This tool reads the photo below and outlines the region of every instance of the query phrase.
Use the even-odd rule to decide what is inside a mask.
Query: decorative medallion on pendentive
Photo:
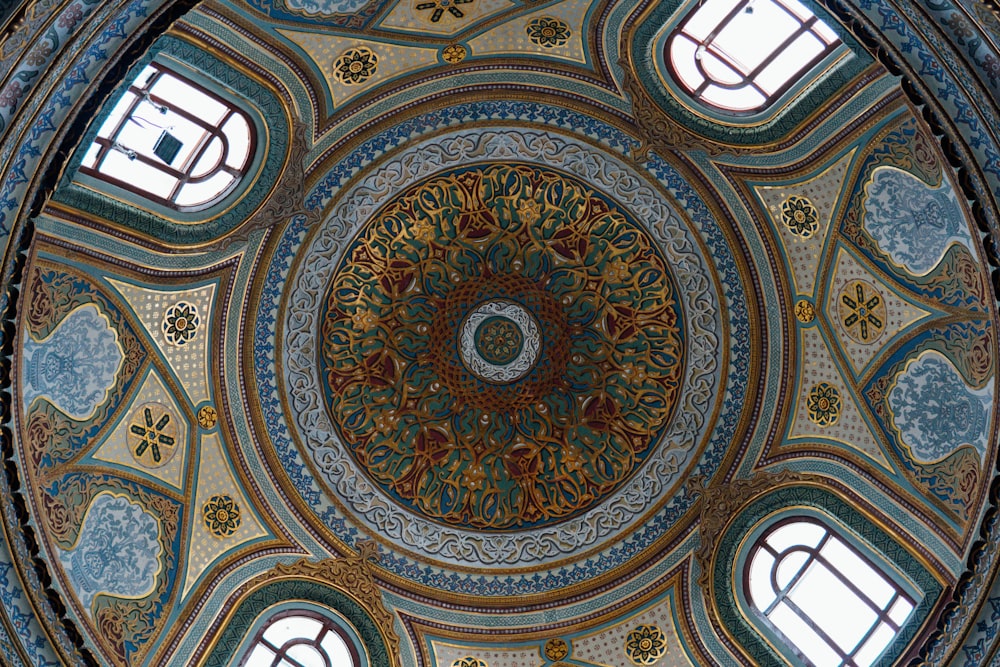
[[[241,523],[240,507],[229,495],[215,495],[203,506],[203,519],[208,530],[216,537],[227,537],[235,533]]]
[[[866,344],[873,343],[879,339],[885,330],[886,314],[885,302],[877,288],[867,282],[857,280],[851,282],[842,290],[838,304],[840,316],[846,333],[850,338],[859,343]]]
[[[345,85],[357,85],[363,83],[377,72],[378,58],[375,52],[366,47],[357,47],[344,52],[334,63],[334,76],[341,83]]]
[[[456,660],[452,663],[452,667],[488,667],[487,661],[471,656],[467,656]]]
[[[841,413],[841,399],[840,394],[836,387],[826,382],[821,382],[811,388],[807,398],[807,408],[809,420],[821,427],[830,426],[837,422]]]
[[[532,42],[544,48],[552,48],[565,45],[571,35],[570,27],[563,21],[552,17],[541,17],[531,20],[526,27],[527,35]]]
[[[448,16],[458,19],[464,17],[464,13],[460,6],[466,4],[471,4],[474,0],[418,0],[414,8],[420,12],[424,12],[424,18],[432,23],[438,23],[443,17]]]
[[[181,301],[167,308],[164,314],[161,327],[167,343],[176,346],[181,346],[185,345],[194,339],[200,323],[200,319],[197,307],[193,304]]]
[[[794,311],[797,319],[800,323],[805,324],[812,323],[815,319],[816,313],[813,304],[804,299],[801,299],[796,303]]]
[[[569,655],[569,648],[567,642],[560,638],[554,638],[547,641],[543,649],[545,658],[551,661],[561,660]]]
[[[530,164],[488,164],[454,169],[410,187],[376,213],[345,251],[325,295],[319,360],[327,409],[351,455],[383,491],[404,506],[431,519],[468,528],[510,530],[559,521],[587,510],[624,483],[651,453],[679,400],[685,353],[680,299],[668,264],[643,228],[577,177]]]
[[[452,44],[445,47],[442,51],[442,57],[444,61],[450,64],[456,64],[464,60],[468,54],[467,48],[461,44]]]
[[[781,212],[781,220],[791,233],[804,239],[811,237],[817,230],[819,226],[819,215],[817,209],[808,198],[799,196],[790,196],[782,203]]]
[[[133,411],[129,423],[129,450],[134,459],[145,468],[153,469],[166,465],[176,452],[178,435],[177,418],[167,406],[157,402],[151,402],[140,405]]]
[[[209,430],[215,427],[218,419],[218,414],[214,407],[206,405],[199,409],[197,416],[199,424],[204,430]]]
[[[630,661],[635,665],[644,666],[651,665],[665,655],[667,647],[666,636],[662,629],[654,625],[639,625],[629,632],[625,641],[625,652]]]

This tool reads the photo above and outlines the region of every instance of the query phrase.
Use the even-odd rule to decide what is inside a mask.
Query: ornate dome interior
[[[973,0],[305,0],[17,0],[0,4],[0,236],[3,240],[0,663],[11,665],[317,665],[368,667],[590,667],[739,665],[987,665],[998,656],[997,385],[1000,26],[995,5]]]

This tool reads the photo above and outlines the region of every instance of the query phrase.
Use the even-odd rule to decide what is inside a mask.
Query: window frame
[[[802,3],[812,16],[804,20],[788,7],[784,0],[739,0],[700,41],[685,30],[703,8],[702,2],[688,7],[681,18],[670,25],[660,56],[667,71],[675,84],[690,100],[711,111],[733,117],[753,117],[768,111],[792,89],[808,86],[818,78],[810,74],[818,65],[846,47],[838,33],[808,6]],[[758,1],[765,1],[774,5],[799,24],[797,29],[749,71],[741,71],[724,51],[714,46],[715,40],[739,14]],[[768,94],[756,81],[773,61],[776,55],[784,51],[805,34],[810,34],[825,45],[820,52],[787,77],[784,83]],[[728,90],[737,90],[748,86],[756,90],[765,100],[755,107],[735,109],[714,102],[704,96],[706,89],[713,85]],[[694,45],[695,67],[704,80],[697,88],[691,88],[675,65],[673,55],[674,42],[682,38]],[[703,59],[697,57],[700,52],[710,54],[741,78],[739,82],[727,84],[711,78],[704,68]],[[834,40],[828,43],[814,27],[819,22],[834,34]]]
[[[257,127],[249,113],[232,100],[201,84],[172,66],[158,60],[151,60],[141,69],[109,108],[114,108],[126,94],[132,94],[134,98],[124,111],[111,131],[105,136],[102,132],[106,119],[101,122],[85,153],[98,146],[93,166],[79,166],[80,174],[102,181],[178,213],[194,213],[209,210],[226,199],[241,186],[259,160],[257,153],[259,143]],[[178,169],[155,157],[119,144],[118,139],[140,105],[147,101],[158,107],[167,109],[205,132],[200,143],[190,156],[184,169]],[[127,156],[178,180],[168,197],[161,196],[137,184],[126,181],[101,169],[109,155],[117,151],[124,152]],[[163,76],[170,77],[194,89],[227,109],[223,117],[213,125],[174,100],[154,95],[151,91]],[[224,188],[204,201],[190,205],[178,204],[176,200],[187,185],[203,183],[220,173],[226,173],[234,178]],[[237,115],[246,126],[248,135],[246,153],[239,168],[226,164],[230,148],[228,135],[223,128]],[[215,168],[198,176],[191,176],[215,139],[220,139],[222,149]],[[147,67],[158,70],[143,82],[139,80]]]
[[[847,536],[866,553],[875,556],[918,603],[903,630],[889,645],[875,664],[884,667],[907,662],[919,649],[919,643],[947,603],[947,582],[941,574],[947,568],[933,554],[917,547],[915,540],[933,540],[933,535],[918,523],[903,525],[885,524],[856,495],[830,488],[817,477],[800,478],[793,472],[790,479],[782,480],[779,473],[768,483],[769,487],[751,492],[738,509],[726,510],[726,520],[709,534],[702,533],[704,551],[698,558],[708,608],[745,660],[761,667],[785,667],[802,662],[765,624],[759,622],[743,592],[741,573],[748,551],[756,536],[774,522],[788,516],[812,515],[835,527],[841,535]],[[756,488],[760,481],[745,480],[734,484]]]
[[[919,601],[899,579],[902,575],[886,561],[881,567],[864,548],[860,547],[832,522],[811,513],[798,513],[767,522],[752,533],[753,542],[744,551],[741,576],[743,599],[758,621],[778,637],[789,651],[806,664],[813,664],[793,638],[789,636],[767,616],[781,603],[785,603],[841,660],[840,667],[859,667],[854,659],[880,627],[885,623],[893,632],[893,636],[871,664],[877,664],[891,647],[906,625],[912,621]],[[814,562],[821,564],[849,589],[851,593],[875,613],[875,619],[850,651],[843,650],[824,628],[789,599],[792,591],[805,575]],[[883,580],[893,591],[884,608],[852,582],[850,577],[820,552],[831,540],[835,540],[848,549]],[[790,546],[778,553],[766,540],[781,528],[796,523],[807,523],[817,526],[825,532],[816,547],[801,544]],[[770,569],[770,586],[776,598],[764,609],[754,600],[751,588],[751,570],[759,550],[767,551],[774,559]],[[796,575],[783,587],[778,586],[777,573],[785,557],[796,551],[808,553],[807,559],[798,569]],[[890,612],[900,598],[911,606],[903,623],[896,623],[890,616]]]

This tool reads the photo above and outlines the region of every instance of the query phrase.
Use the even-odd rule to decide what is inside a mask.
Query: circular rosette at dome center
[[[374,215],[344,254],[329,287],[322,318],[320,363],[328,411],[353,457],[374,483],[398,502],[431,519],[465,527],[502,530],[536,526],[586,510],[629,478],[659,439],[677,404],[685,357],[681,307],[668,264],[646,233],[619,207],[571,175],[526,164],[488,164],[442,172],[400,194]]]
[[[539,591],[566,585],[560,567],[575,562],[571,576],[583,583],[642,552],[694,511],[696,494],[688,488],[689,474],[713,476],[742,422],[753,334],[748,321],[743,279],[724,232],[689,183],[659,157],[644,172],[622,157],[627,138],[604,125],[612,147],[596,145],[565,130],[451,127],[389,150],[396,137],[388,137],[374,160],[364,150],[337,163],[313,191],[329,197],[320,225],[296,217],[283,233],[262,287],[255,341],[261,363],[254,365],[262,416],[284,477],[277,480],[300,498],[317,530],[331,545],[374,537],[383,547],[382,567],[417,585],[452,587],[450,568],[460,565],[462,591],[498,595],[491,576],[517,570],[511,591]],[[276,330],[278,351],[274,364],[265,361]]]

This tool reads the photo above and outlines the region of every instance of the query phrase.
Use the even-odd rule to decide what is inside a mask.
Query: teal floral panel
[[[983,389],[972,389],[963,380],[959,372],[946,358],[935,352],[927,352],[908,364],[899,376],[888,397],[893,422],[901,440],[908,447],[917,461],[927,463],[941,460],[963,445],[970,445],[978,451],[981,457],[985,455],[990,424],[990,413],[993,397],[993,380],[989,381]]]
[[[926,274],[939,264],[952,243],[960,243],[971,249],[971,238],[965,216],[954,191],[946,181],[936,187],[931,187],[910,173],[894,167],[882,166],[873,171],[871,178],[865,186],[864,227],[891,261],[917,276]]]
[[[71,312],[48,337],[39,342],[27,337],[24,342],[24,388],[23,393],[25,409],[37,398],[43,396],[64,413],[75,420],[87,420],[106,399],[114,384],[124,357],[115,331],[105,316],[93,305],[85,305]]]
[[[153,592],[158,572],[162,548],[159,542],[159,528],[157,520],[139,504],[125,497],[103,492],[93,500],[84,519],[79,538],[74,548],[60,553],[60,560],[72,586],[84,608],[89,610],[94,597],[100,593],[126,598],[141,598]]]
[[[327,17],[337,15],[352,14],[363,8],[371,0],[286,0],[287,8],[293,12],[302,13],[310,16]]]

